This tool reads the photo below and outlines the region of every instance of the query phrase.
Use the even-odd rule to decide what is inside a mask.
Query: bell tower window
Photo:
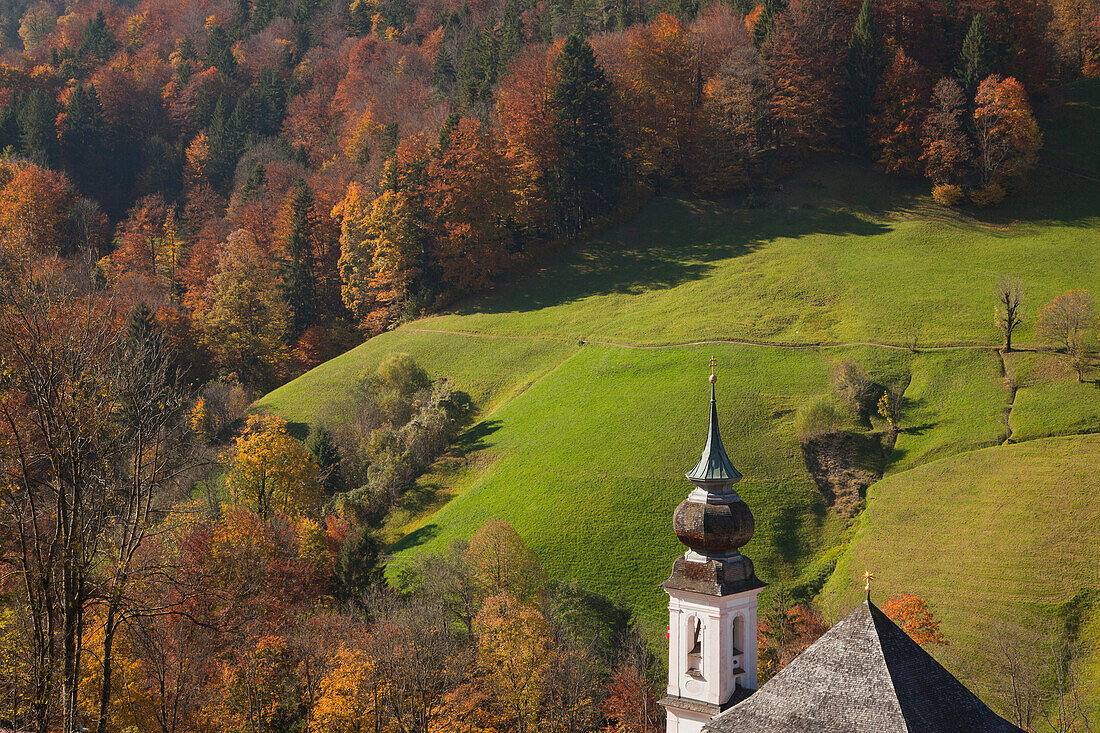
[[[733,618],[731,635],[732,643],[731,676],[733,676],[734,684],[739,686],[742,685],[745,668],[745,623],[743,615],[738,615]]]
[[[695,617],[690,617],[688,625],[690,644],[685,666],[685,671],[687,675],[696,679],[703,679],[703,629],[701,621]]]

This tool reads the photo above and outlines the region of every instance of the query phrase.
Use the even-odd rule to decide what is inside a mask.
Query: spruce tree
[[[284,291],[287,302],[293,312],[291,328],[292,336],[298,336],[316,322],[313,248],[314,228],[316,217],[314,197],[304,179],[298,179],[289,198],[289,218],[287,234],[284,244],[287,257],[284,284]]]
[[[553,90],[549,106],[562,155],[558,171],[558,189],[556,197],[559,225],[569,232],[577,231],[592,218],[609,210],[615,203],[621,178],[620,149],[613,123],[610,104],[611,86],[601,67],[597,64],[592,46],[573,34],[565,42],[555,66],[559,79]]]
[[[449,53],[448,52],[445,45],[441,45],[437,53],[433,64],[432,77],[433,85],[442,93],[446,95],[452,91],[456,80],[456,71]]]
[[[466,105],[470,105],[476,101],[482,80],[483,56],[481,32],[481,28],[474,28],[467,37],[457,72],[458,89],[461,101]]]
[[[33,89],[24,97],[17,115],[21,153],[32,158],[42,158],[49,162],[55,157],[57,145],[56,127],[55,123],[58,112],[54,96],[41,89]]]
[[[93,57],[102,61],[108,60],[114,53],[117,47],[117,43],[114,36],[107,26],[103,11],[98,11],[94,17],[88,24],[83,35],[78,54],[81,58]]]
[[[224,28],[219,24],[215,24],[210,30],[208,36],[206,62],[209,66],[215,67],[228,77],[232,78],[236,70],[236,60],[231,51],[232,41]]]
[[[994,71],[994,49],[981,13],[975,15],[962,44],[957,72],[959,80],[968,99],[972,99],[980,83]]]
[[[775,24],[778,15],[781,10],[779,0],[764,0],[761,6],[761,12],[756,21],[753,27],[753,44],[759,50],[771,37]]]
[[[215,188],[227,195],[232,185],[237,162],[243,150],[243,141],[241,132],[237,127],[237,116],[229,114],[223,96],[217,102],[209,125],[206,130],[210,154],[210,179]]]
[[[336,443],[330,431],[323,427],[319,427],[310,434],[306,446],[314,457],[321,470],[321,482],[328,496],[332,496],[339,490],[340,482],[339,468],[340,456]]]
[[[108,129],[98,95],[93,85],[79,85],[73,91],[66,109],[65,124],[60,136],[61,152],[69,172],[78,188],[94,198],[103,201],[105,188],[108,182],[103,175],[104,166],[108,163]]]
[[[853,145],[860,146],[865,144],[868,119],[871,112],[875,91],[882,66],[882,49],[874,22],[874,16],[870,0],[864,0],[850,39],[848,43],[846,65],[846,84],[850,107],[850,128]]]

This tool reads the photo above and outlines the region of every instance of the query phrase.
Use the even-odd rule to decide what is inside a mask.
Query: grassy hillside
[[[663,629],[663,595],[657,587],[680,548],[670,530],[671,510],[690,488],[681,475],[696,461],[706,427],[706,362],[712,353],[719,357],[721,423],[731,455],[746,477],[741,487],[757,518],[757,535],[747,549],[765,580],[790,584],[824,575],[846,539],[845,521],[829,511],[805,467],[794,429],[798,406],[829,391],[828,374],[842,359],[857,359],[878,383],[906,385],[902,428],[888,470],[887,490],[946,464],[939,459],[1015,441],[1100,430],[1100,388],[1075,381],[1058,355],[1024,352],[998,357],[991,288],[1003,272],[1020,277],[1027,290],[1024,325],[1015,342],[1028,343],[1038,306],[1073,287],[1100,291],[1100,182],[1089,178],[1090,157],[1080,139],[1100,126],[1100,109],[1084,94],[1047,136],[1059,150],[1036,172],[1031,187],[980,219],[937,207],[922,186],[886,178],[845,162],[819,167],[766,194],[764,207],[659,198],[630,222],[564,252],[542,270],[442,315],[405,324],[316,369],[263,398],[256,406],[305,424],[336,422],[360,375],[394,352],[409,352],[432,373],[471,393],[480,409],[479,421],[460,439],[468,455],[437,464],[393,516],[385,532],[394,545],[394,568],[418,552],[437,551],[494,517],[510,520],[554,573],[630,603],[652,629]],[[895,517],[926,517],[928,530],[949,533],[960,555],[979,555],[945,518],[973,519],[945,486],[942,492],[898,491]],[[970,647],[960,617],[999,594],[999,577],[978,574],[970,596],[933,597],[959,642],[946,652],[956,669]],[[829,591],[834,607],[844,601],[848,574],[862,571],[863,556],[851,556]],[[988,534],[987,541],[1001,554],[1019,551],[1018,534]],[[890,537],[873,504],[863,524]],[[1023,456],[1028,445],[991,449],[987,455]],[[1040,554],[1034,567],[1056,567],[1051,556]],[[1034,443],[1037,459],[1057,440]],[[918,351],[900,348],[916,335]],[[1021,494],[1032,481],[1018,475]]]
[[[861,574],[868,568],[876,573],[875,597],[881,600],[896,592],[910,591],[927,598],[935,609],[951,645],[934,650],[937,657],[990,700],[995,698],[987,664],[982,661],[1002,623],[1031,625],[1059,618],[1074,599],[1100,591],[1100,476],[1095,469],[1100,458],[1100,435],[1035,440],[1023,444],[994,447],[945,459],[884,479],[870,489],[868,504],[849,547],[822,595],[837,617],[856,603],[862,592]],[[1100,647],[1096,649],[1086,694],[1100,714]],[[1100,637],[1100,612],[1085,629],[1086,638]]]

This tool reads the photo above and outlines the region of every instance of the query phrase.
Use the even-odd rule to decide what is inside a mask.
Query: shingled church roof
[[[747,699],[714,718],[704,730],[711,733],[1022,733],[1020,729],[999,717],[868,600],[852,612]]]

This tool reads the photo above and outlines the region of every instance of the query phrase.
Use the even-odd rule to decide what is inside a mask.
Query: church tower
[[[738,551],[754,536],[754,516],[733,487],[742,477],[727,456],[719,432],[715,392],[715,361],[712,357],[709,433],[700,460],[686,476],[695,486],[687,498],[674,510],[673,527],[680,541],[690,549],[675,561],[670,578],[661,585],[669,596],[669,674],[667,696],[660,701],[667,711],[667,733],[700,733],[705,724],[757,688],[757,596],[765,585],[756,577],[752,561]]]

